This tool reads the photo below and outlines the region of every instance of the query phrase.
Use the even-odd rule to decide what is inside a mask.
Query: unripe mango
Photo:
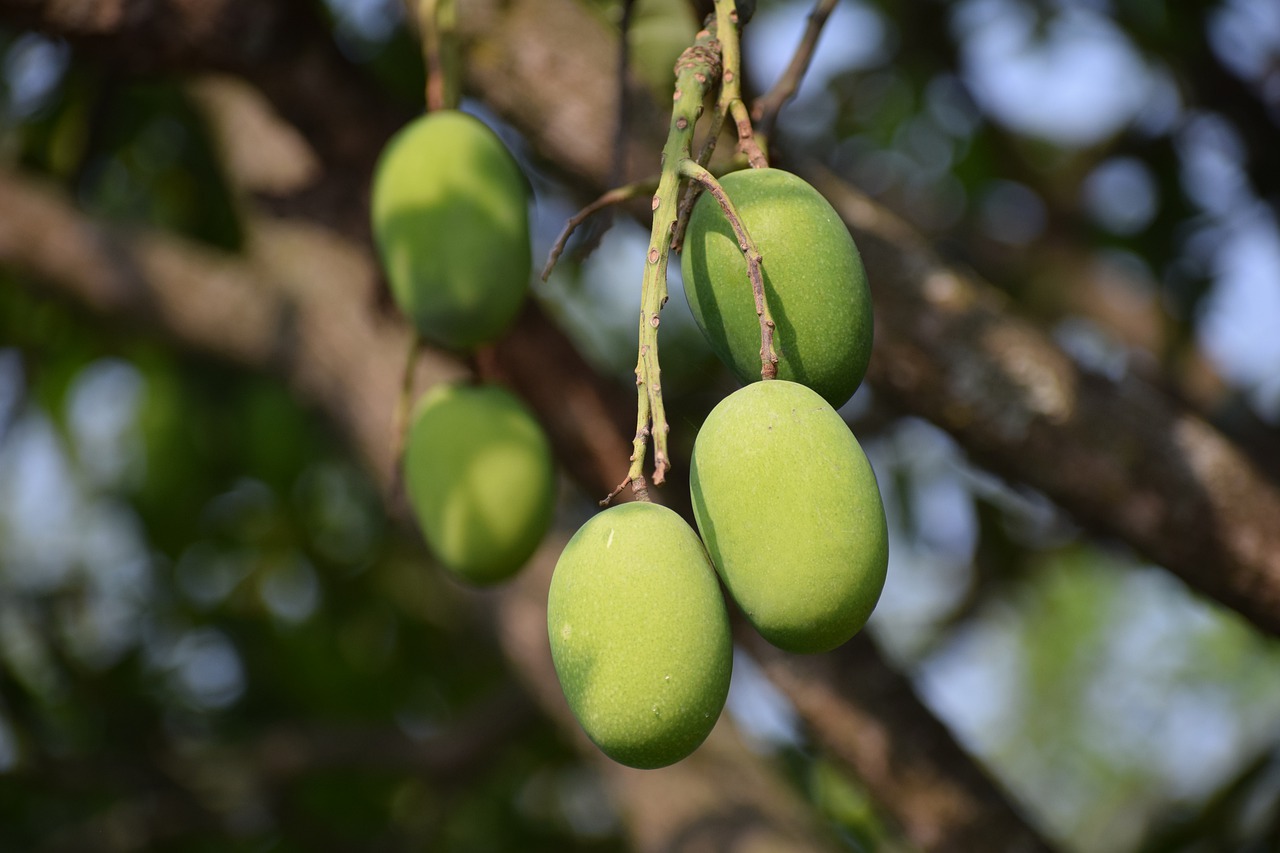
[[[467,351],[498,338],[515,318],[524,300],[531,269],[527,182],[515,161],[497,136],[478,119],[459,111],[442,110],[419,117],[391,137],[378,162],[372,187],[372,227],[392,296],[426,341],[443,346]]]
[[[556,494],[555,469],[550,444],[539,424],[517,398],[500,387],[442,384],[431,390],[416,407],[407,439],[403,464],[406,489],[425,540],[442,565],[467,581],[482,585],[507,579],[526,563],[543,538],[552,520]]]
[[[692,43],[699,28],[697,19],[686,0],[636,0],[627,37],[630,43],[630,62],[635,73],[657,97],[657,103],[670,102],[675,82],[674,66],[685,48]]]
[[[691,494],[697,524],[713,563],[730,593],[760,634],[772,644],[791,652],[823,652],[841,645],[862,628],[877,602],[885,580],[888,554],[887,524],[873,469],[850,430],[832,407],[810,388],[780,379],[750,384],[721,401],[708,416],[697,436],[690,466]]]
[[[718,718],[727,697],[732,663],[732,647],[726,607],[714,573],[695,531],[674,512],[656,504],[639,502],[617,505],[594,516],[568,542],[556,566],[550,586],[547,617],[548,633],[556,671],[571,709],[590,739],[616,762],[645,769],[669,765],[687,756],[703,742]]]
[[[777,378],[795,381],[813,388],[835,408],[847,402],[862,381],[870,358],[873,330],[871,299],[861,258],[849,232],[833,208],[811,185],[793,174],[775,169],[751,169],[727,174],[720,182],[761,254],[765,295],[776,326],[775,345],[779,358]],[[696,320],[714,351],[744,384],[761,379],[760,326],[744,257],[728,221],[714,198],[704,192],[692,210],[681,261],[686,297]]]

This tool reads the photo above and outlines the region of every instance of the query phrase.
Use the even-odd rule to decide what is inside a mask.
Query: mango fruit
[[[675,84],[674,66],[682,53],[693,41],[699,28],[697,18],[687,0],[637,0],[634,6],[628,36],[630,43],[630,62],[634,73],[654,95],[657,103],[670,103]]]
[[[373,234],[394,300],[425,340],[440,346],[467,351],[497,339],[511,325],[525,299],[531,268],[527,181],[516,162],[496,135],[473,115],[444,109],[415,119],[391,137],[378,161],[372,186],[371,212]]]
[[[836,409],[846,403],[863,379],[870,357],[873,333],[872,307],[865,272],[855,243],[835,210],[811,185],[793,174],[777,169],[751,169],[727,174],[720,182],[761,254],[765,295],[776,326],[774,345],[779,357],[777,378],[807,384]],[[728,221],[714,198],[704,192],[692,210],[681,261],[686,297],[696,321],[714,351],[744,384],[760,379],[760,327],[745,260]]]
[[[673,511],[652,503],[635,502],[613,506],[589,519],[568,542],[554,570],[548,598],[547,627],[555,668],[570,708],[589,738],[614,761],[636,768],[650,769],[669,765],[687,756],[702,743],[716,722],[727,698],[732,664],[732,642],[725,604],[713,570],[694,530]]]
[[[888,555],[887,523],[875,475],[858,442],[840,416],[818,393],[802,385],[780,379],[749,384],[722,400],[707,417],[696,438],[690,466],[691,494],[696,521],[706,548],[729,593],[762,637],[783,650],[802,653],[825,652],[842,644],[862,628],[878,600],[885,580]]]
[[[465,580],[478,585],[495,583],[513,575],[530,558],[551,525],[556,499],[556,473],[550,444],[538,422],[515,396],[500,387],[441,384],[429,391],[415,408],[406,442],[403,467],[405,487],[424,539],[443,566]]]

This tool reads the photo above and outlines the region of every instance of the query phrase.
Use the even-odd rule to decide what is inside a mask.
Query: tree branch
[[[57,190],[11,174],[0,174],[0,207],[9,212],[0,222],[0,261],[39,277],[57,292],[107,317],[159,332],[181,344],[254,369],[265,369],[284,377],[300,395],[330,412],[344,412],[336,421],[373,470],[385,476],[390,469],[389,442],[398,371],[383,368],[400,362],[410,340],[405,324],[376,316],[356,295],[369,292],[376,273],[368,256],[315,227],[264,220],[252,224],[248,259],[234,258],[172,236],[110,228],[85,219]],[[460,366],[438,355],[429,355],[424,373],[429,383],[463,375]]]
[[[799,657],[782,653],[746,630],[738,638],[746,642],[770,679],[788,696],[820,745],[861,779],[877,803],[897,803],[893,810],[909,840],[923,850],[956,853],[972,851],[1041,851],[1050,849],[1013,809],[1007,797],[963,752],[951,735],[918,701],[909,682],[886,665],[868,636],[862,633],[831,654]]]
[[[869,377],[877,389],[903,408],[948,429],[975,459],[995,471],[1041,490],[1094,530],[1117,537],[1203,593],[1237,611],[1267,633],[1280,634],[1280,492],[1254,468],[1244,454],[1196,414],[1174,403],[1150,384],[1130,374],[1117,381],[1081,370],[1039,329],[1013,315],[1004,299],[990,286],[945,266],[912,229],[828,173],[810,166],[805,175],[830,200],[852,230],[869,271],[876,314],[877,337]]]
[[[836,4],[836,0],[817,0],[807,19],[806,29],[796,50],[786,69],[768,92],[757,99],[752,106],[751,117],[756,123],[758,133],[771,138],[778,114],[782,108],[795,94],[811,63],[821,33]]]

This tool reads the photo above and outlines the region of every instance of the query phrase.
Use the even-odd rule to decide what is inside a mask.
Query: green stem
[[[722,84],[717,105],[717,113],[731,113],[734,117],[738,135],[738,148],[747,158],[752,168],[766,168],[768,163],[754,136],[749,115],[741,98],[740,73],[739,24],[735,0],[715,0],[715,12],[717,20],[717,37],[720,42],[723,66]]]
[[[645,258],[638,333],[639,349],[635,372],[637,385],[637,427],[629,471],[626,478],[604,503],[629,483],[639,499],[647,497],[644,479],[644,465],[649,436],[653,439],[654,455],[653,484],[662,484],[670,464],[667,441],[669,429],[662,397],[658,342],[661,309],[668,299],[667,268],[679,204],[679,191],[682,180],[680,163],[690,158],[695,126],[702,113],[704,99],[709,87],[715,84],[720,72],[718,47],[714,37],[704,30],[676,64],[676,84],[670,129],[662,154],[662,169],[653,202],[653,220],[649,248]]]
[[[680,165],[681,174],[695,182],[715,198],[734,232],[745,259],[761,330],[761,379],[768,380],[776,378],[778,358],[774,344],[775,323],[769,310],[763,282],[762,256],[729,198],[713,175],[704,167],[687,158]]]
[[[399,494],[403,486],[403,468],[401,463],[409,427],[413,400],[414,382],[417,363],[423,344],[422,339],[414,332],[407,354],[401,381],[401,386],[393,416],[391,495]]]
[[[718,97],[706,136],[696,159],[698,166],[708,167],[723,126],[729,115],[733,115],[738,136],[738,149],[746,158],[751,168],[766,168],[768,162],[753,133],[750,117],[741,98],[739,30],[736,0],[715,0],[715,11],[707,23],[714,26],[722,57],[722,71],[718,86]],[[701,185],[693,184],[687,188],[681,203],[672,245],[678,252],[681,248],[691,211],[702,190]]]
[[[428,111],[455,109],[458,103],[458,90],[455,79],[453,57],[453,34],[456,24],[456,11],[454,0],[418,0],[417,16],[420,28],[424,62],[426,69],[425,100]]]

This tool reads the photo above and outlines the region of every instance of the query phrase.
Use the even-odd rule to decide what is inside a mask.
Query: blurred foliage
[[[1280,646],[1245,623],[1237,614],[1193,596],[1175,577],[1120,550],[1089,541],[1040,496],[1011,488],[970,465],[951,441],[932,426],[908,419],[896,423],[867,447],[886,498],[893,542],[889,583],[872,622],[879,641],[915,673],[925,698],[1003,781],[1017,802],[1039,816],[1048,833],[1071,849],[1090,851],[1147,850],[1142,838],[1156,827],[1149,848],[1171,851],[1238,849],[1233,846],[1201,846],[1207,838],[1271,838],[1280,824],[1280,779],[1275,772],[1277,719],[1280,715]]]
[[[222,248],[236,249],[244,238],[216,152],[201,117],[177,81],[130,82],[90,65],[72,65],[60,82],[58,94],[20,126],[21,166],[66,184],[88,212],[109,221],[155,225]]]
[[[381,849],[501,850],[617,849],[609,820],[585,837],[570,823],[578,788],[568,781],[587,772],[516,687],[457,586],[429,564],[419,542],[387,524],[376,489],[345,455],[328,428],[273,381],[175,355],[157,344],[133,339],[6,283],[0,289],[0,332],[7,390],[0,455],[0,728],[0,849],[310,850]],[[19,505],[29,465],[52,466],[62,475],[48,485],[68,513],[23,509]],[[123,411],[85,423],[78,410],[105,397],[124,398]],[[113,514],[105,529],[93,522],[106,508]]]
[[[196,359],[40,296],[30,282],[0,271],[0,850],[616,850],[626,846],[598,779],[524,696],[458,589],[432,566],[419,541],[387,520],[379,495],[324,423],[272,380]],[[997,284],[1013,308],[1049,329],[1088,370],[1141,370],[1203,410],[1262,460],[1280,458],[1280,359],[1254,339],[1252,366],[1222,359],[1223,339],[1254,337],[1234,313],[1225,333],[1210,322],[1228,308],[1238,254],[1276,236],[1280,191],[1276,28],[1266,0],[1166,4],[845,0],[833,16],[809,81],[782,116],[776,152],[818,157],[927,233],[946,257]],[[890,584],[872,625],[877,639],[915,677],[923,695],[1046,833],[1074,851],[1163,853],[1280,849],[1280,656],[1274,643],[1118,548],[1088,539],[1043,498],[986,475],[935,429],[889,411],[864,390],[846,411],[876,465],[894,530]],[[245,244],[245,226],[202,118],[180,79],[129,79],[34,34],[0,33],[0,159],[63,185],[95,218],[165,229],[233,252]],[[622,220],[587,260],[567,256],[542,297],[600,371],[629,382],[643,236]],[[339,47],[404,106],[419,102],[423,81],[419,48],[397,1],[323,3]],[[794,733],[761,743],[853,851],[904,849],[859,785]],[[664,327],[664,373],[678,450],[728,382],[689,322],[675,285]],[[637,0],[632,58],[641,82],[656,89],[694,18],[675,0]],[[791,48],[809,3],[763,2],[745,36],[749,86],[760,92]],[[1099,85],[1075,111],[1009,113],[998,82]],[[539,252],[580,199],[550,164],[527,162],[543,214]],[[606,21],[621,20],[620,0],[588,0]],[[1101,83],[1078,58],[1123,69]],[[755,708],[730,708],[749,731]]]

